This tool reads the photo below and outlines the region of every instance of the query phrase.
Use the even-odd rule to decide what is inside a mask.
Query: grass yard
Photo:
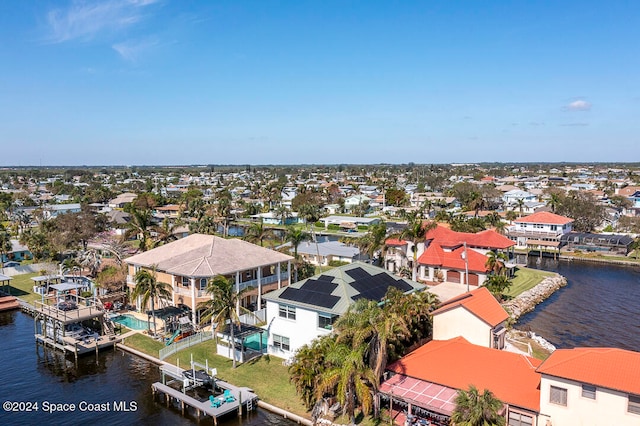
[[[515,297],[523,292],[532,288],[548,277],[555,275],[555,273],[522,267],[518,267],[515,276],[512,280],[512,284],[508,291],[504,294],[509,297]]]
[[[10,288],[9,288],[11,295],[15,296],[31,304],[32,304],[37,300],[41,300],[42,296],[38,294],[33,292],[34,283],[31,278],[37,276],[42,275],[38,273],[32,273],[30,274],[24,274],[13,276],[10,282]]]
[[[266,355],[243,364],[238,363],[236,369],[232,369],[232,361],[216,354],[216,346],[213,339],[180,351],[164,360],[185,369],[189,367],[192,354],[194,361],[205,364],[208,359],[209,368],[216,368],[220,379],[238,386],[245,386],[254,390],[261,400],[302,416],[309,416],[294,387],[289,381],[288,367],[282,365],[282,359]],[[158,358],[158,352],[165,345],[139,333],[126,338],[125,344],[135,349]]]

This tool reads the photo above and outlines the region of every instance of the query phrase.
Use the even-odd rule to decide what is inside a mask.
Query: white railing
[[[261,285],[265,285],[273,283],[278,281],[278,275],[276,274],[265,277],[262,277],[260,281]],[[239,283],[239,289],[242,290],[248,287],[258,287],[258,279],[253,280],[247,281]],[[288,274],[280,274],[282,281],[287,280],[288,278]]]
[[[240,323],[251,325],[257,325],[258,323],[262,323],[266,321],[266,308],[262,308],[262,309],[255,311],[251,313],[244,314],[239,316]]]
[[[523,236],[534,236],[551,237],[556,238],[563,235],[562,231],[549,231],[526,229],[520,228],[514,226],[514,227],[507,227],[507,233],[516,236],[518,235]]]
[[[191,288],[186,288],[178,286],[174,286],[173,290],[175,294],[177,294],[191,296],[192,294]],[[197,297],[204,297],[207,295],[206,291],[202,290],[196,290],[195,295]]]
[[[211,340],[213,336],[211,332],[201,332],[194,335],[190,336],[163,348],[159,352],[159,357],[161,360],[181,350],[208,340]]]

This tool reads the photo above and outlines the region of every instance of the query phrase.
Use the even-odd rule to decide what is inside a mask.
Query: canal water
[[[158,426],[167,425],[190,425],[198,423],[195,416],[183,417],[177,408],[168,408],[158,398],[154,401],[151,391],[151,384],[162,379],[157,365],[119,350],[102,351],[98,357],[91,355],[80,357],[76,365],[74,358],[65,357],[58,352],[35,344],[33,319],[20,311],[0,313],[0,403],[4,404],[0,412],[0,425],[34,425],[39,423],[51,425],[99,424],[120,425],[143,424]],[[233,415],[217,423],[222,426],[240,425],[247,426],[269,425],[278,426],[290,426],[296,424],[269,412],[259,409],[240,419]],[[14,402],[14,411],[6,411],[6,401]],[[212,419],[201,417],[199,424],[213,424]],[[49,413],[53,408],[61,411]]]
[[[519,329],[530,329],[543,337],[559,348],[570,348],[579,346],[594,347],[616,347],[640,352],[640,268],[574,261],[570,262],[544,258],[540,260],[530,257],[530,267],[556,272],[566,277],[568,285],[554,293],[551,297],[536,307],[534,311],[523,316],[517,323]]]

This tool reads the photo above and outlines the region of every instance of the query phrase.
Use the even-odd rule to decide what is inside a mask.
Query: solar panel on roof
[[[331,294],[339,285],[326,281],[319,281],[308,279],[301,287],[302,291],[303,290],[322,293],[325,294]]]
[[[333,281],[334,277],[332,276],[326,275],[322,274],[324,275],[320,275],[317,279],[319,281]]]
[[[375,275],[371,275],[361,268],[357,268],[346,272],[355,280],[351,285],[360,295],[352,298],[353,301],[363,297],[367,299],[379,301],[385,296],[388,290],[392,286],[404,292],[411,290],[413,287],[408,283],[402,280],[397,280],[391,276],[385,273],[380,273]],[[352,274],[348,272],[353,272]]]
[[[364,278],[369,278],[372,276],[363,269],[359,267],[353,269],[345,271],[347,272],[345,273],[350,276],[352,279],[357,280]]]
[[[279,298],[292,301],[330,309],[333,308],[340,299],[340,297],[325,293],[294,288],[292,287],[287,287],[281,294]]]

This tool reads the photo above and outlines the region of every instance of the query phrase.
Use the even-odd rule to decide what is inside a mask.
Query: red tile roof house
[[[572,227],[573,219],[549,212],[538,212],[513,221],[514,225],[507,228],[507,236],[517,243],[517,248],[543,248],[548,247],[559,248],[561,236],[572,231]]]
[[[610,425],[623,426],[640,425],[640,353],[614,348],[575,348],[556,350],[536,371],[542,375],[540,387],[540,410],[541,414],[539,424],[550,424],[554,426],[573,425]]]
[[[380,385],[378,397],[386,401],[392,399],[395,406],[424,417],[433,419],[435,424],[446,424],[455,407],[455,398],[458,390],[467,390],[472,384],[481,392],[489,388],[505,405],[505,413],[510,420],[507,424],[536,425],[535,421],[540,409],[540,374],[536,370],[542,361],[524,355],[473,345],[462,337],[458,337],[442,341],[433,340],[388,366],[386,375],[387,379]],[[381,402],[381,406],[385,407],[389,406],[389,402]]]
[[[487,230],[477,233],[466,233],[453,231],[445,227],[439,225],[427,233],[424,243],[418,243],[418,280],[429,281],[443,281],[466,284],[477,286],[482,285],[487,276],[488,271],[485,265],[488,257],[484,254],[491,250],[506,252],[516,243],[492,230]],[[389,238],[386,242],[388,249],[385,258],[386,268],[396,273],[402,266],[411,267],[412,257],[412,242]]]
[[[484,286],[472,291],[451,299],[443,303],[432,313],[433,325],[433,340],[446,340],[456,337],[463,337],[472,344],[489,348],[503,349],[505,343],[506,321],[510,316]]]

